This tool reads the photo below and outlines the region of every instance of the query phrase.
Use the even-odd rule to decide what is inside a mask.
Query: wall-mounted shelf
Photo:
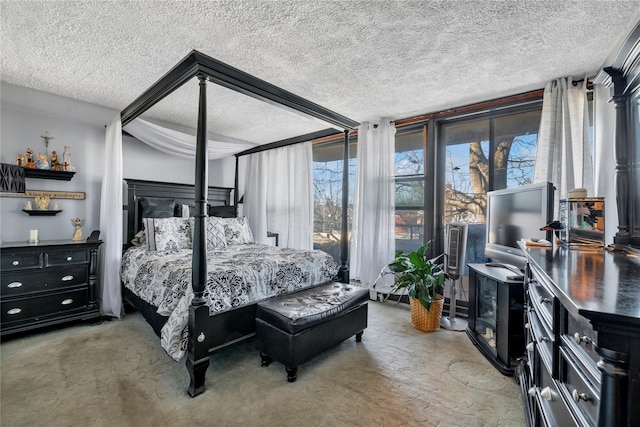
[[[31,216],[54,216],[58,213],[63,211],[61,210],[29,210],[23,209],[23,213],[24,212]]]
[[[42,169],[25,168],[25,176],[28,178],[49,179],[70,181],[76,172],[64,171],[58,171]]]

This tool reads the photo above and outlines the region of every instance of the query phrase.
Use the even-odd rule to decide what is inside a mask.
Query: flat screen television
[[[526,261],[524,253],[517,245],[518,240],[531,238],[546,239],[553,243],[553,231],[540,231],[540,228],[553,221],[554,193],[554,186],[550,183],[539,183],[487,192],[486,240],[485,245],[485,256],[493,262],[511,264],[522,270]]]

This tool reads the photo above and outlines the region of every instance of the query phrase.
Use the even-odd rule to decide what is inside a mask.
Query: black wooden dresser
[[[603,249],[589,250],[572,249],[557,245],[548,249],[526,248],[528,263],[528,274],[526,280],[526,354],[518,376],[522,389],[528,426],[640,426],[640,310],[640,258],[621,251],[609,252]]]
[[[84,320],[101,318],[98,300],[97,253],[102,240],[84,241],[58,240],[60,241],[40,241],[37,245],[24,242],[4,242],[0,247],[1,268],[0,273],[1,288],[0,293],[1,316],[0,333],[3,337],[6,335],[75,320]]]

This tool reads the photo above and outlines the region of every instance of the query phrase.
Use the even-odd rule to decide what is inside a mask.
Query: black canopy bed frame
[[[128,229],[128,233],[136,232],[139,225],[137,217],[135,198],[143,195],[152,196],[160,191],[163,197],[174,195],[176,190],[180,196],[192,195],[192,202],[195,208],[194,221],[192,268],[192,287],[194,296],[189,309],[188,329],[189,333],[186,366],[191,378],[187,393],[192,397],[205,392],[205,374],[209,364],[209,356],[217,349],[251,336],[254,332],[255,304],[211,316],[203,298],[207,277],[207,261],[205,227],[208,199],[212,194],[208,188],[207,151],[208,140],[206,98],[207,81],[278,106],[297,111],[331,124],[343,130],[344,135],[343,196],[341,258],[337,279],[345,283],[349,281],[347,229],[348,181],[348,144],[349,132],[355,129],[359,123],[194,50],[189,54],[120,113],[123,127],[138,117],[158,102],[194,77],[199,78],[199,103],[196,138],[195,181],[192,193],[183,186],[163,184],[162,189],[141,181],[135,182],[129,179],[129,216],[127,222],[134,227]],[[233,205],[230,204],[230,190],[217,195],[225,206],[233,206],[234,214],[238,199],[238,157],[244,155],[337,134],[336,129],[331,128],[261,146],[236,154],[235,190],[233,194]],[[125,294],[134,303],[145,303]],[[137,304],[137,308],[145,304]],[[150,321],[156,331],[156,326]]]

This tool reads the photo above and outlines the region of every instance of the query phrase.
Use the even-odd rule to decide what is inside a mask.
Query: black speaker
[[[467,224],[457,223],[451,223],[447,225],[445,252],[447,255],[445,266],[446,271],[452,279],[457,279],[464,274],[466,258],[467,236]]]

